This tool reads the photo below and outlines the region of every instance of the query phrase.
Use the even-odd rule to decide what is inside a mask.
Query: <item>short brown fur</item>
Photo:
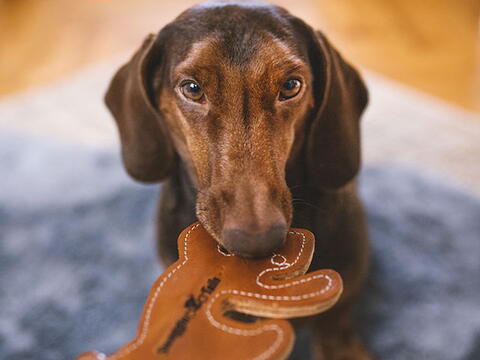
[[[105,99],[119,127],[125,166],[132,176],[143,181],[164,181],[158,219],[159,254],[169,264],[177,258],[175,240],[179,232],[197,217],[213,237],[227,249],[242,256],[254,256],[273,249],[279,244],[268,244],[269,238],[257,234],[281,234],[287,226],[304,227],[315,233],[318,242],[311,268],[332,267],[344,277],[345,291],[339,304],[326,314],[316,318],[310,323],[318,337],[314,347],[316,359],[370,359],[354,333],[351,321],[352,308],[367,269],[368,251],[365,222],[354,179],[360,165],[359,120],[367,101],[367,93],[359,74],[342,59],[323,36],[281,8],[261,3],[226,3],[199,5],[188,10],[154,36],[147,38],[142,47],[114,78]],[[285,102],[278,95],[283,83],[292,76],[302,82],[299,94]],[[182,84],[191,79],[200,84],[205,96],[201,101],[192,101],[182,94]],[[260,240],[246,244],[238,231]]]

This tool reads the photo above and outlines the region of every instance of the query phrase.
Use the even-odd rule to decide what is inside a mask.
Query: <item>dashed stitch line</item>
[[[260,294],[238,290],[224,290],[216,294],[209,302],[206,314],[210,323],[216,327],[222,330],[233,334],[245,336],[253,336],[265,331],[275,331],[277,334],[277,339],[265,352],[254,358],[254,360],[263,360],[268,358],[276,349],[281,344],[284,335],[282,329],[276,325],[268,325],[255,330],[243,330],[227,326],[216,321],[211,313],[211,308],[215,300],[222,294],[227,293],[263,299],[284,301],[299,300],[310,298],[322,294],[330,289],[333,281],[328,275],[317,275],[310,278],[316,278],[323,277],[327,279],[327,286],[321,290],[312,293],[295,296],[276,296]],[[162,288],[175,272],[179,270],[188,261],[187,246],[187,241],[190,234],[201,224],[199,223],[190,228],[184,239],[184,261],[175,267],[161,282],[156,289],[147,308],[145,319],[140,335],[137,340],[122,351],[112,356],[111,359],[119,359],[127,355],[139,347],[145,340],[148,333],[148,330],[154,305]],[[304,249],[305,241],[305,234],[293,231],[288,232],[302,235],[302,243],[301,248],[294,262],[283,267],[279,268],[266,269],[257,276],[257,284],[263,287],[270,288],[279,288],[293,285],[284,284],[285,286],[280,285],[275,287],[263,284],[258,280],[260,276],[268,271],[272,271],[285,269],[295,264],[299,259]],[[307,281],[307,278],[303,281],[298,281],[298,283]]]
[[[296,285],[302,282],[307,282],[313,280],[313,278],[303,279],[299,281],[295,281],[290,283],[277,285],[268,285],[261,282],[260,278],[268,272],[284,270],[296,264],[300,258],[304,250],[306,239],[305,234],[292,230],[288,233],[302,236],[302,242],[300,250],[296,258],[292,263],[287,263],[284,267],[269,268],[264,270],[259,273],[256,279],[256,283],[261,287],[268,289],[279,289]]]
[[[325,278],[327,282],[326,286],[322,289],[317,291],[301,295],[283,296],[278,296],[261,294],[234,289],[230,290],[223,290],[216,294],[208,303],[206,312],[207,318],[211,324],[221,330],[235,335],[246,336],[254,336],[265,331],[273,330],[277,332],[277,339],[265,352],[254,358],[256,360],[260,360],[267,359],[280,345],[284,337],[282,329],[275,325],[267,325],[255,330],[244,330],[231,327],[221,323],[215,319],[211,311],[213,305],[220,295],[225,294],[229,294],[238,295],[260,299],[282,301],[295,301],[307,299],[321,295],[328,291],[332,288],[333,282],[332,278],[328,275],[322,274],[315,275],[308,278],[281,285],[275,286],[266,285],[260,282],[259,278],[265,273],[269,271],[276,271],[288,268],[297,263],[301,256],[304,250],[306,239],[304,234],[294,231],[288,232],[303,236],[301,247],[294,262],[283,267],[266,269],[259,273],[256,279],[257,284],[265,288],[274,289],[292,286],[300,283],[304,283],[319,278]]]
[[[264,327],[264,331],[272,330],[276,332],[277,333],[277,337],[275,342],[268,350],[263,353],[252,359],[254,360],[263,360],[268,359],[280,345],[282,342],[284,337],[283,330],[279,327],[276,325],[268,325]]]
[[[216,294],[208,303],[206,312],[207,318],[211,324],[221,330],[235,335],[246,336],[254,336],[269,330],[273,330],[271,327],[276,325],[269,325],[253,330],[244,330],[231,327],[221,323],[215,319],[211,311],[213,305],[218,297],[223,294],[230,294],[251,297],[268,300],[285,301],[295,301],[307,299],[321,295],[330,290],[332,286],[333,282],[332,278],[330,276],[323,274],[319,274],[316,278],[324,278],[327,280],[327,284],[323,289],[310,293],[294,296],[277,296],[261,294],[234,289],[230,290],[223,290]],[[269,355],[275,351],[277,347],[281,344],[281,340],[278,339],[281,335],[283,341],[283,330],[277,326],[277,340],[263,353],[254,359],[266,359]]]
[[[286,265],[290,265],[287,261],[287,260],[284,255],[278,254],[273,254],[270,260],[273,265],[282,266]],[[275,261],[275,258],[278,257],[282,259],[282,262]]]
[[[140,335],[137,340],[122,351],[121,350],[118,354],[114,354],[110,359],[119,359],[127,355],[139,347],[144,342],[148,332],[148,328],[150,323],[151,315],[154,306],[160,292],[165,283],[170,279],[172,275],[182,267],[188,261],[187,248],[187,240],[193,230],[194,230],[201,224],[199,223],[190,228],[190,229],[185,236],[184,241],[184,261],[175,267],[161,282],[156,289],[147,308],[144,324]]]
[[[213,299],[209,302],[206,313],[208,319],[211,324],[222,331],[230,333],[234,335],[241,336],[253,336],[257,335],[266,331],[275,331],[277,334],[275,341],[268,349],[259,355],[252,359],[255,360],[263,360],[268,358],[281,344],[283,340],[284,336],[283,330],[279,326],[275,324],[266,325],[254,330],[244,330],[228,326],[217,321],[213,316],[211,312],[211,308],[216,299],[222,294],[227,293],[231,293],[236,290],[224,290],[215,295]]]
[[[219,244],[217,244],[217,251],[222,255],[228,257],[235,256],[234,254],[228,253],[227,253],[221,249]]]

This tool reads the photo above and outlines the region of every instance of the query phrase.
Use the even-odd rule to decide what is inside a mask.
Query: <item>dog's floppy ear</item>
[[[144,41],[142,45],[129,62],[122,66],[115,75],[111,82],[105,97],[105,101],[117,124],[121,142],[123,162],[128,173],[137,180],[148,182],[159,181],[168,176],[174,161],[174,155],[171,143],[163,126],[161,115],[153,104],[152,97],[152,85],[154,68],[162,62],[161,45],[156,37],[152,33]]]
[[[346,184],[355,177],[360,167],[361,158],[360,145],[360,127],[359,121],[368,101],[368,93],[363,81],[358,72],[347,63],[320,32],[314,30],[302,21],[297,20],[308,47],[309,60],[314,78],[313,90],[315,101],[315,108],[312,115],[309,126],[306,145],[306,152],[309,175],[316,187],[323,188],[337,188]]]

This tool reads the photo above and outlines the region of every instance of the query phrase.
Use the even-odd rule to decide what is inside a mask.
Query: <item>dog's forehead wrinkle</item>
[[[290,56],[297,51],[291,29],[273,16],[261,16],[255,11],[250,14],[248,12],[231,10],[222,15],[220,20],[207,14],[203,16],[193,14],[188,17],[191,21],[184,18],[181,22],[186,24],[184,29],[180,23],[175,26],[186,33],[194,32],[192,36],[185,35],[173,42],[174,47],[177,42],[182,45],[184,59],[179,59],[186,67],[188,60],[192,61],[207,60],[209,55],[219,61],[224,61],[237,65],[248,64],[260,53],[277,52],[277,58],[282,52],[284,56]]]
[[[213,77],[221,78],[222,82],[233,72],[241,72],[241,77],[244,81],[249,75],[257,80],[261,77],[266,74],[268,79],[268,74],[275,69],[285,72],[292,72],[306,67],[306,65],[290,46],[283,41],[269,35],[264,37],[263,46],[251,48],[246,45],[232,45],[226,44],[217,36],[208,36],[191,44],[190,49],[185,57],[174,69],[176,74],[180,73],[187,74],[192,76],[199,75],[209,79]],[[235,81],[231,81],[228,83],[232,86]],[[241,47],[249,48],[243,51]],[[255,86],[253,83],[249,86]]]
[[[253,72],[260,75],[263,72],[267,72],[277,69],[284,71],[291,72],[307,68],[305,62],[295,52],[289,45],[282,41],[273,37],[268,40],[268,44],[261,49],[256,55],[256,56],[252,62],[250,67]]]
[[[297,48],[298,40],[297,31],[292,21],[294,17],[281,7],[272,4],[259,2],[221,2],[214,2],[202,3],[185,11],[171,23],[166,28],[172,28],[170,32],[175,31],[176,36],[167,36],[174,50],[175,63],[189,54],[190,45],[206,37],[213,37],[222,41],[223,45],[220,50],[224,51],[230,61],[239,64],[248,62],[256,48],[261,48],[265,46],[265,37],[269,35],[288,43],[293,48]],[[296,49],[303,55],[304,49]]]
[[[210,36],[209,37],[205,37],[192,43],[191,44],[186,55],[183,60],[178,63],[175,67],[176,72],[187,72],[199,67],[203,63],[202,59],[209,55],[208,53],[215,50],[214,44],[219,40],[216,37]]]

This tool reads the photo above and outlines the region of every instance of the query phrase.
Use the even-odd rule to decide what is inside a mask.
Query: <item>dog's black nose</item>
[[[285,241],[287,232],[287,228],[286,224],[282,223],[271,227],[271,228],[264,232],[256,233],[251,233],[240,229],[232,228],[223,230],[223,246],[230,252],[241,257],[252,258],[259,258],[268,256],[280,248],[281,248]]]

